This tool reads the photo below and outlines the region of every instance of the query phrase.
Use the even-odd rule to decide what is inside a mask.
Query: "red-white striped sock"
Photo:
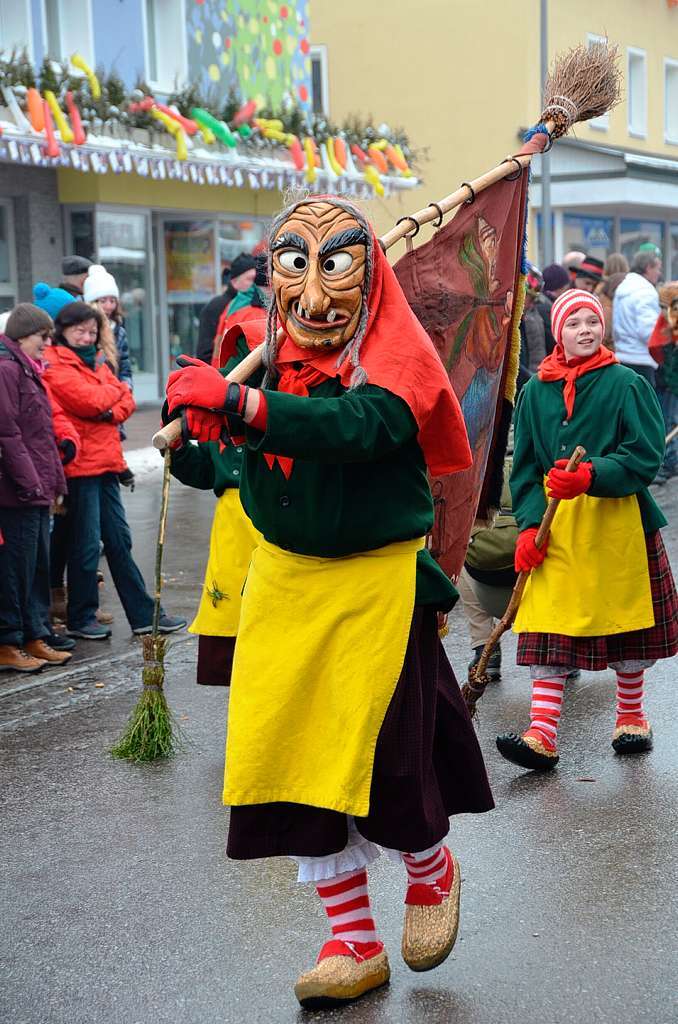
[[[367,887],[367,873],[364,868],[356,871],[343,873],[317,885],[317,890],[328,916],[334,938],[353,943],[377,943],[376,927],[372,914]]]
[[[417,884],[432,885],[438,882],[444,876],[447,866],[447,860],[444,847],[442,842],[435,847],[422,853],[402,853],[402,858],[407,870],[408,884],[413,885]]]
[[[553,674],[541,679],[533,680],[529,732],[535,732],[544,745],[554,750],[556,749],[557,733],[561,711],[566,675]]]
[[[617,671],[617,702],[616,706],[617,726],[632,724],[635,720],[639,723],[645,721],[643,705],[644,691],[644,670],[633,672],[623,672]]]

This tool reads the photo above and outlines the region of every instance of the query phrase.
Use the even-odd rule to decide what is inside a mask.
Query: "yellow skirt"
[[[253,555],[245,589],[233,670],[229,707],[224,792],[224,803],[242,805],[283,801],[319,807],[358,816],[367,816],[376,742],[403,666],[414,607],[417,551],[423,546],[422,538],[343,558],[315,558],[284,551],[263,539]]]
[[[210,636],[235,636],[238,631],[242,599],[241,594],[253,552],[261,536],[247,516],[242,506],[237,488],[227,488],[217,502],[211,530],[209,555],[199,608],[195,618],[189,627],[189,632]]]
[[[561,501],[555,516],[545,561],[530,574],[513,628],[515,632],[534,632],[558,634],[575,637],[606,636],[647,628],[655,625],[646,547],[639,506],[635,495],[622,498],[598,498],[583,494],[574,499]]]

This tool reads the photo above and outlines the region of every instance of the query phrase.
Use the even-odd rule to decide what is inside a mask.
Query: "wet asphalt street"
[[[18,1024],[273,1024],[322,1018],[299,1010],[291,988],[298,972],[310,965],[328,930],[312,888],[296,886],[294,866],[285,859],[235,864],[224,857],[228,815],[220,804],[227,692],[194,685],[195,639],[179,633],[168,656],[167,694],[185,735],[185,750],[171,762],[137,767],[111,760],[106,750],[118,736],[139,690],[140,650],[129,634],[109,583],[103,604],[116,612],[115,637],[109,645],[81,644],[78,663],[66,672],[0,679],[0,751],[2,758],[0,884],[0,1020]],[[478,729],[498,806],[491,814],[454,819],[450,838],[463,872],[461,936],[447,964],[430,974],[413,975],[399,958],[404,876],[384,859],[370,871],[375,915],[392,960],[391,987],[324,1019],[369,1024],[554,1024],[626,1021],[671,1024],[678,1022],[678,728],[675,717],[676,664],[663,662],[648,674],[647,707],[655,728],[655,750],[634,760],[617,759],[609,746],[614,717],[613,673],[586,674],[566,691],[559,769],[547,777],[524,772],[500,759],[493,742],[497,732],[525,727],[529,700],[528,673],[513,666],[513,637],[504,643],[504,676],[482,702]],[[196,602],[214,497],[175,486],[172,492],[166,573],[168,610],[189,614]],[[139,562],[150,581],[160,476],[152,473],[126,498]],[[454,667],[462,677],[469,652],[465,623],[456,610],[446,644]],[[678,481],[657,495],[674,525],[664,532],[675,570],[678,566]]]

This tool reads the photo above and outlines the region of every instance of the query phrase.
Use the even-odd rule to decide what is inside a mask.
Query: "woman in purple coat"
[[[41,357],[53,328],[51,319],[44,311],[30,304],[20,304],[9,314],[4,335],[0,335],[0,529],[2,536],[0,547],[0,670],[32,672],[42,669],[47,663],[63,664],[71,658],[71,654],[53,649],[45,640],[51,634],[46,622],[49,603],[49,527],[50,507],[56,498],[66,492],[66,484],[54,430],[52,408],[48,394],[41,380]]]

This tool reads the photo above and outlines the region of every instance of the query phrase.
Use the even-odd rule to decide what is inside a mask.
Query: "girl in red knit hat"
[[[513,629],[519,633],[518,664],[530,665],[533,684],[529,729],[521,735],[511,733],[499,736],[496,743],[503,757],[528,769],[551,769],[558,763],[557,732],[566,679],[574,670],[600,671],[610,667],[616,672],[617,700],[612,745],[618,754],[635,753],[652,747],[652,731],[643,706],[644,672],[660,658],[672,657],[678,649],[678,599],[660,531],[667,521],[647,490],[663,460],[665,427],[655,392],[644,378],[619,363],[613,353],[603,347],[604,313],[598,298],[584,291],[571,289],[554,301],[551,316],[556,348],[522,390],[515,413],[515,446],[511,484],[514,513],[521,531],[516,548],[515,570],[531,572]],[[550,497],[561,499],[547,544],[537,549],[534,538]],[[578,444],[588,453],[574,472],[566,471],[567,462]]]

